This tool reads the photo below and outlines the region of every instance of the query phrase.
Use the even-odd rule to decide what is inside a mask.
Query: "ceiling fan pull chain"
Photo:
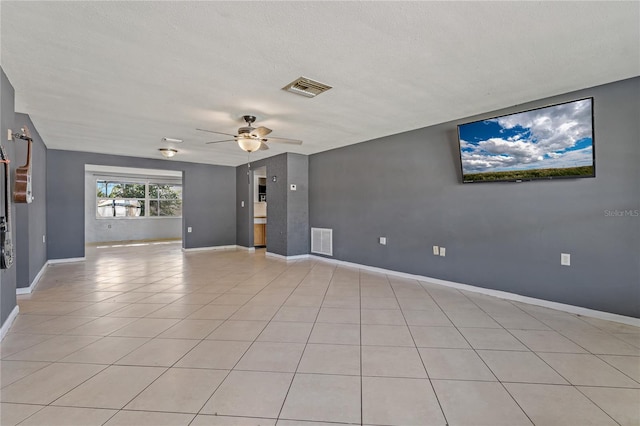
[[[250,152],[248,152],[247,172],[248,185],[249,184],[251,183],[250,174],[251,169],[250,160]]]

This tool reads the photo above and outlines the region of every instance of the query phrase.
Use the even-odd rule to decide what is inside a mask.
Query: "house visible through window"
[[[136,182],[116,181],[96,180],[96,193],[97,201],[96,218],[114,218],[162,216],[169,217],[180,217],[182,213],[182,186],[178,184],[142,183]]]

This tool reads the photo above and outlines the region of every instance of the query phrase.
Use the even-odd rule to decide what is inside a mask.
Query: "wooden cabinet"
[[[254,224],[254,246],[266,246],[266,224]]]

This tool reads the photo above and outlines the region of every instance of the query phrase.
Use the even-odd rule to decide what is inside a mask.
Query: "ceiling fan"
[[[205,142],[209,144],[236,141],[241,149],[249,153],[259,150],[263,150],[270,149],[265,142],[271,142],[301,145],[303,141],[294,139],[273,137],[266,137],[273,131],[263,126],[257,127],[252,126],[256,119],[256,116],[244,115],[243,118],[247,125],[239,128],[236,135],[227,133],[214,131],[203,129],[195,129],[200,131],[228,136],[234,138],[224,140]]]

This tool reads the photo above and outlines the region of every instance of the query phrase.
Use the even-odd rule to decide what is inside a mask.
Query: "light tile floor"
[[[291,425],[352,424],[377,425],[640,425],[640,328],[633,327],[419,282],[311,260],[287,262],[241,251],[182,252],[177,242],[126,247],[88,247],[86,262],[49,266],[35,293],[19,297],[20,314],[1,345],[1,425],[142,425]]]

